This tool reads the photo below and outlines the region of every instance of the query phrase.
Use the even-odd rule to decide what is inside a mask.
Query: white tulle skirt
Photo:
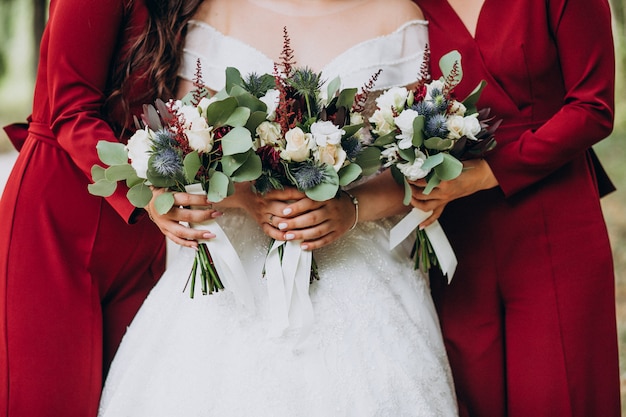
[[[387,247],[390,221],[363,223],[333,244],[314,252],[321,280],[312,282],[310,292],[314,313],[314,327],[303,342],[298,328],[289,330],[279,337],[269,336],[270,319],[266,278],[261,277],[268,240],[255,223],[240,211],[230,211],[219,220],[243,262],[256,304],[254,311],[243,309],[228,290],[204,296],[198,293],[193,300],[183,290],[194,256],[194,251],[183,249],[152,292],[129,328],[111,368],[103,393],[100,410],[101,417],[215,416],[238,417],[375,416],[448,417],[457,415],[453,384],[435,312],[425,277],[413,269],[405,251],[398,249],[390,252]]]

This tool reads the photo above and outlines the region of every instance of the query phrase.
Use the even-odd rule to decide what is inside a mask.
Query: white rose
[[[463,136],[464,125],[464,121],[462,116],[455,115],[447,117],[449,118],[446,121],[446,126],[449,132],[447,137],[454,140],[458,139]]]
[[[401,130],[401,134],[396,136],[396,138],[401,140],[398,145],[400,149],[409,149],[412,145],[412,140],[414,132],[413,129],[413,122],[418,115],[419,115],[417,111],[410,109],[406,109],[398,116],[393,119],[397,127]]]
[[[345,161],[347,156],[345,151],[339,146],[330,144],[325,146],[318,146],[315,152],[315,156],[317,160],[325,164],[330,165],[337,171],[343,167]]]
[[[376,100],[377,107],[382,110],[390,110],[393,108],[399,110],[403,109],[407,99],[408,94],[408,90],[403,87],[394,87],[387,90],[380,95]]]
[[[200,111],[197,107],[189,105],[181,105],[176,108],[177,114],[183,118],[183,125],[187,130],[191,124],[195,122],[198,118],[202,118]]]
[[[370,118],[369,121],[374,127],[373,132],[378,135],[381,136],[385,135],[397,129],[393,120],[393,112],[377,109]]]
[[[303,132],[299,127],[292,128],[285,134],[286,144],[285,150],[281,152],[281,158],[297,162],[301,162],[305,160],[309,157],[310,151],[311,134]]]
[[[426,159],[426,155],[420,151],[416,149],[415,152],[416,157],[413,163],[400,163],[396,165],[406,178],[412,181],[426,177],[431,170],[423,170],[422,167]]]
[[[278,106],[279,102],[279,98],[280,92],[275,89],[271,89],[266,92],[266,94],[259,99],[267,106],[267,115],[268,120],[273,121],[276,115],[276,110]]]
[[[464,124],[463,131],[464,135],[473,140],[477,140],[476,135],[480,133],[481,129],[480,123],[478,120],[478,114],[474,113],[473,115],[467,116],[463,118]]]
[[[213,127],[209,126],[206,120],[202,116],[198,115],[194,120],[187,120],[184,132],[188,140],[189,145],[193,150],[206,153],[212,150],[214,142],[214,138]]]
[[[281,132],[281,128],[279,124],[274,122],[264,121],[257,127],[256,132],[259,138],[260,143],[260,147],[268,145],[274,146],[280,144],[280,140],[282,136]]]
[[[146,126],[146,128],[135,132],[128,141],[126,147],[132,168],[135,170],[138,177],[146,179],[147,177],[148,163],[151,151],[152,141],[151,131]]]
[[[322,121],[313,123],[310,128],[313,138],[318,146],[337,145],[341,144],[341,139],[345,131],[329,121]]]
[[[464,116],[467,110],[465,106],[460,102],[456,100],[452,100],[449,107],[449,114],[453,115]]]

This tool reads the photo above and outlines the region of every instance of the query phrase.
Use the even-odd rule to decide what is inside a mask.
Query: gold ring
[[[270,214],[269,219],[269,224],[273,226],[273,223],[272,223],[274,215],[272,214]]]

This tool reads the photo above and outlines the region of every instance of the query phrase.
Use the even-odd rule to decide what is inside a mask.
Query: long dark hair
[[[177,74],[182,56],[182,48],[187,23],[203,0],[144,0],[149,13],[149,17],[142,35],[130,47],[127,52],[114,64],[109,84],[110,88],[106,98],[105,109],[109,122],[120,136],[132,126],[131,108],[135,105],[151,103],[155,98],[173,98]],[[139,71],[147,82],[142,82],[148,89],[143,91],[133,90],[133,96],[129,97],[132,88],[131,80],[137,81],[130,75]],[[125,7],[128,16],[135,0],[130,0]]]

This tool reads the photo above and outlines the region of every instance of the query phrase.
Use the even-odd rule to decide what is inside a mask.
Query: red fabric
[[[606,0],[530,0],[514,2],[485,0],[474,39],[445,0],[417,0],[429,21],[433,74],[440,77],[439,58],[454,48],[462,54],[463,80],[455,92],[462,99],[483,79],[488,83],[477,105],[491,108],[494,115],[505,120],[496,135],[497,147],[487,158],[501,186],[448,204],[440,221],[460,261],[451,285],[446,286],[439,277],[433,277],[433,291],[455,379],[462,416],[499,417],[584,416],[620,416],[620,407],[613,268],[610,245],[601,209],[596,178],[586,152],[590,146],[607,136],[612,130],[614,97],[614,59],[609,6]]]
[[[101,139],[116,141],[115,135],[100,114],[111,63],[121,52],[119,45],[126,45],[142,31],[148,14],[143,3],[134,1],[130,16],[125,16],[125,2],[121,0],[51,0],[50,19],[42,40],[32,116],[29,132],[5,188],[0,205],[0,415],[13,417],[70,416],[96,416],[103,376],[126,328],[147,294],[164,269],[165,241],[155,225],[145,218],[132,225],[127,223],[133,208],[126,199],[123,187],[112,197],[105,200],[87,193],[91,166],[97,162],[96,143]]]

